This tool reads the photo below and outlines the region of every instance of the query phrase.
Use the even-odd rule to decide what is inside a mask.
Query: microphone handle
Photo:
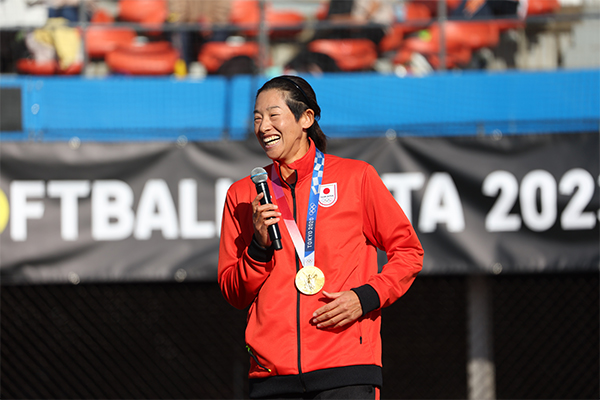
[[[279,228],[277,223],[272,225],[268,226],[268,230],[269,236],[272,242],[273,248],[276,250],[281,250],[282,248],[281,236]],[[263,193],[264,195],[260,202],[262,204],[272,204],[270,193],[267,182],[256,183],[256,188],[258,193]]]

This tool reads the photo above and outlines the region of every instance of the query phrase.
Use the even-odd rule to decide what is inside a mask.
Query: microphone
[[[264,195],[260,202],[262,204],[272,204],[270,193],[267,182],[268,178],[267,173],[265,169],[260,167],[256,167],[251,172],[251,180],[255,183],[257,192],[258,194],[263,193]],[[281,236],[279,228],[277,223],[274,224],[267,227],[269,236],[273,244],[274,250],[281,250],[282,248]]]

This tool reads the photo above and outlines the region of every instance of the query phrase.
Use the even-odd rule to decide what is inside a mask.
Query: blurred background
[[[210,399],[247,398],[249,363],[244,341],[245,313],[226,304],[216,282],[220,220],[225,193],[230,184],[269,162],[251,132],[255,91],[269,78],[284,73],[304,76],[314,88],[323,113],[320,125],[329,138],[328,153],[371,162],[411,220],[425,249],[424,269],[406,295],[383,312],[384,399],[596,399],[600,397],[600,188],[600,0],[218,0],[0,0],[0,395],[4,398]]]

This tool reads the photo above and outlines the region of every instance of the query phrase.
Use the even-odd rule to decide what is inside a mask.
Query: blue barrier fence
[[[306,77],[315,90],[323,112],[320,124],[326,134],[333,138],[380,136],[387,134],[432,136],[542,133],[596,131],[600,129],[600,69],[575,71],[533,72],[447,72],[420,78],[403,78],[373,73],[349,74],[329,74]],[[117,77],[99,78],[64,77],[1,76],[0,88],[21,88],[21,131],[0,131],[0,139],[4,141],[65,141],[76,137],[83,141],[117,142],[122,141],[174,141],[183,136],[189,141],[244,140],[252,131],[252,115],[255,92],[267,78],[262,77],[238,76],[230,79],[216,76],[200,80],[167,78]]]

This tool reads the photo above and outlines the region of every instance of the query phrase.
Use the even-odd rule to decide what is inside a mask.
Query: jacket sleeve
[[[239,309],[243,309],[252,303],[262,285],[269,275],[273,267],[272,258],[273,250],[261,247],[253,238],[252,209],[249,201],[238,202],[234,184],[228,191],[223,212],[219,253],[218,270],[218,281],[223,295],[230,304]]]
[[[422,268],[424,253],[419,240],[410,222],[373,167],[369,165],[364,173],[362,187],[363,221],[364,233],[369,241],[386,252],[388,261],[383,267],[380,273],[371,276],[364,286],[354,289],[361,299],[365,313],[374,309],[389,306],[407,291]],[[379,304],[373,297],[375,291],[378,296]]]

